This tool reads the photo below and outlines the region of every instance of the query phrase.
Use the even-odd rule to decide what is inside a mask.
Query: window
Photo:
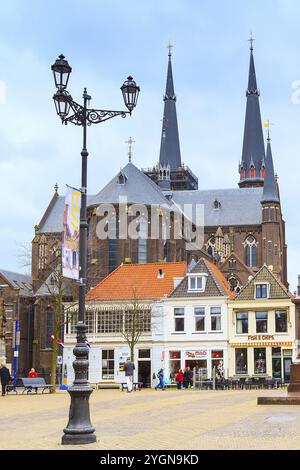
[[[116,218],[115,216],[114,216],[112,217],[111,217],[108,223],[108,227],[109,241],[108,239],[109,247],[109,272],[113,271],[117,267],[118,263],[117,264],[118,252],[117,227]]]
[[[255,287],[255,298],[258,299],[264,299],[269,297],[269,285],[267,284],[257,284]]]
[[[46,315],[45,342],[45,348],[52,348],[52,341],[50,338],[52,334],[53,336],[54,317],[54,313],[52,309],[53,308],[47,308],[46,311]]]
[[[219,307],[212,307],[210,308],[211,320],[211,331],[221,331],[221,308]]]
[[[174,308],[174,312],[175,328],[174,327],[175,332],[183,332],[184,330],[184,308]]]
[[[257,374],[265,374],[266,372],[266,348],[254,348],[254,373]]]
[[[236,374],[240,375],[243,374],[247,374],[248,372],[247,353],[247,348],[239,348],[235,350],[235,358],[236,370]]]
[[[148,228],[148,222],[146,218],[143,217],[140,219],[139,228],[138,250],[138,263],[147,263],[147,248]]]
[[[279,310],[275,312],[275,329],[276,333],[282,333],[287,332],[287,312],[284,310]]]
[[[105,380],[109,380],[114,379],[114,350],[112,349],[108,349],[106,350],[102,350],[102,379]]]
[[[234,259],[230,259],[229,262],[229,269],[236,269],[236,260]]]
[[[245,261],[247,266],[252,267],[256,267],[257,265],[257,249],[256,242],[255,238],[251,235],[246,238],[245,243]]]
[[[239,334],[244,334],[248,333],[248,312],[242,312],[240,313],[236,313],[236,333]]]
[[[268,316],[267,312],[257,312],[255,313],[256,319],[256,333],[267,333],[268,327]]]
[[[145,358],[150,359],[151,357],[151,353],[150,349],[139,349],[138,354],[139,359],[141,359]]]
[[[120,333],[123,328],[123,310],[115,310],[113,311],[103,311],[97,313],[97,330],[96,330],[98,334],[105,333]]]
[[[197,308],[199,307],[195,308],[194,307],[195,323],[195,331],[198,332],[205,331],[205,308],[203,307]]]
[[[272,347],[272,377],[275,378],[281,379],[282,377],[281,357],[281,347]]]
[[[189,290],[196,291],[204,291],[206,278],[205,276],[189,276]]]
[[[170,351],[169,354],[169,362],[170,378],[172,382],[175,382],[175,378],[176,374],[181,367],[181,351]]]

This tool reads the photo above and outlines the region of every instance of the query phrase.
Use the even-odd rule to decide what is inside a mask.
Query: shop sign
[[[185,351],[185,358],[188,359],[200,359],[204,357],[207,357],[207,350],[205,349],[198,349],[200,350],[190,351]]]
[[[264,341],[269,340],[274,340],[274,335],[249,335],[248,338],[249,341],[256,341],[260,340]]]

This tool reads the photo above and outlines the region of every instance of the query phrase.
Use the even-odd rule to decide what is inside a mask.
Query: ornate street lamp
[[[121,88],[125,105],[129,111],[117,111],[88,108],[88,103],[91,99],[85,87],[83,94],[83,105],[77,104],[67,90],[67,85],[72,69],[63,55],[60,55],[51,68],[53,72],[55,84],[57,91],[53,97],[57,114],[64,124],[72,123],[83,127],[83,147],[81,152],[82,162],[81,193],[80,234],[79,259],[80,269],[79,300],[79,309],[78,322],[76,326],[77,342],[73,351],[75,356],[73,364],[75,378],[72,386],[68,389],[71,399],[68,425],[63,431],[62,444],[88,444],[96,441],[95,428],[91,425],[89,406],[89,398],[93,390],[88,384],[88,361],[89,349],[86,342],[87,327],[85,321],[86,270],[87,258],[87,159],[88,155],[87,146],[87,125],[100,123],[117,116],[125,117],[130,114],[136,105],[140,89],[130,75]],[[72,109],[72,115],[68,115]]]

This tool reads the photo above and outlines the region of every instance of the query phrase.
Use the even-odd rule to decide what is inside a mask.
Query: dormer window
[[[117,183],[120,185],[124,185],[126,182],[127,178],[124,173],[120,172],[117,178]]]
[[[194,292],[204,292],[205,290],[207,274],[196,274],[198,275],[193,274],[191,275],[189,275],[188,284],[188,290]]]
[[[265,299],[269,298],[270,285],[266,283],[255,284],[255,299]]]

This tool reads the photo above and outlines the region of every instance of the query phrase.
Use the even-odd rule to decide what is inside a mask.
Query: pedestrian
[[[10,371],[9,370],[4,364],[0,364],[0,376],[2,388],[2,396],[5,396],[6,392],[6,387],[9,383],[11,379]]]
[[[189,385],[192,389],[193,385],[193,371],[189,366],[188,369],[188,373]]]
[[[190,378],[189,375],[189,367],[187,367],[184,369],[183,378],[183,388],[188,389],[189,385]]]
[[[30,372],[28,374],[28,378],[36,378],[38,377],[38,373],[36,372],[34,368],[31,368]]]
[[[158,390],[158,388],[161,388],[163,392],[164,391],[166,386],[165,387],[164,374],[164,369],[162,368],[158,371],[157,376],[158,380],[159,378],[159,383],[156,385],[155,390]]]
[[[128,357],[126,362],[124,366],[125,376],[127,384],[127,392],[132,392],[133,386],[133,374],[135,369],[135,365],[134,364],[129,357]]]
[[[177,388],[177,389],[181,389],[182,387],[182,385],[184,381],[184,376],[181,369],[179,370],[178,371],[176,376]]]

